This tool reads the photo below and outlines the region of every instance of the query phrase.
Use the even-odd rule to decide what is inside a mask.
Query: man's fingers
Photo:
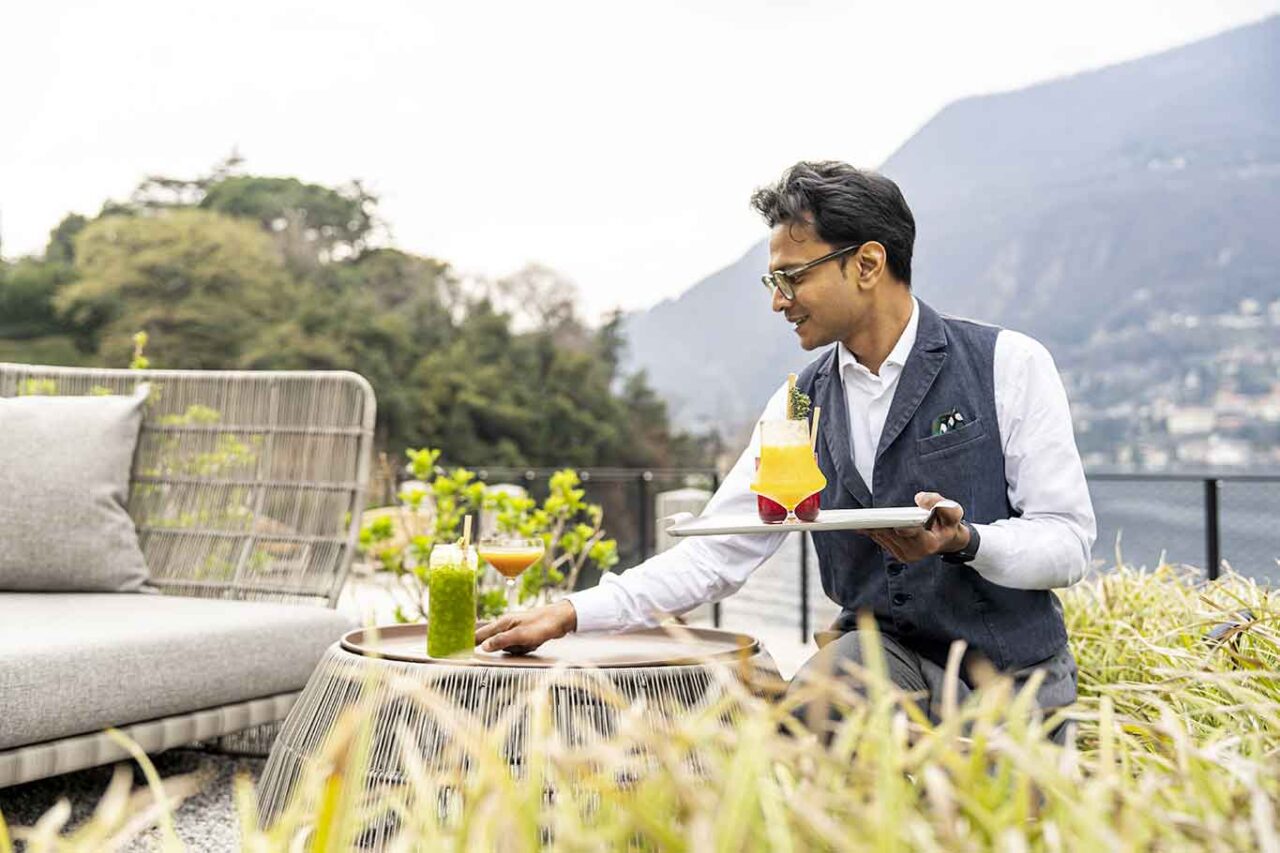
[[[544,628],[540,628],[536,622],[520,622],[508,630],[499,633],[492,637],[483,644],[482,649],[489,652],[506,650],[521,654],[527,653],[538,647],[549,638]]]
[[[491,652],[495,651],[499,651],[511,645],[519,645],[522,641],[522,630],[519,626],[496,634],[491,637],[482,644],[483,650]]]
[[[496,619],[492,620],[477,628],[475,636],[475,642],[481,643],[502,631],[506,630],[511,627],[511,616],[503,616]]]
[[[934,505],[945,499],[937,492],[922,492],[915,494],[915,502],[918,507],[926,509],[932,509]]]
[[[925,521],[925,529],[931,530],[939,523],[948,526],[953,526],[959,524],[963,517],[964,513],[963,507],[958,503],[935,492],[918,492],[915,497],[916,505],[931,511],[931,516]]]

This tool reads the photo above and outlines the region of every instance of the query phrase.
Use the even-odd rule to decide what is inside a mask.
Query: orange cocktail
[[[798,522],[794,511],[797,505],[826,486],[826,479],[817,465],[812,449],[808,423],[802,420],[761,421],[760,461],[751,490],[776,502],[787,509],[787,522]]]
[[[498,572],[506,578],[508,610],[514,610],[516,606],[516,578],[543,557],[545,549],[543,541],[537,538],[518,539],[508,538],[483,539],[478,546],[479,556],[491,565]]]

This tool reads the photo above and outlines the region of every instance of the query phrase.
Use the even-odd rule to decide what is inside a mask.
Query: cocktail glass
[[[545,546],[541,538],[494,537],[481,540],[478,547],[479,555],[506,579],[507,603],[507,610],[512,611],[517,608],[518,602],[516,579],[526,570],[538,562],[544,556]]]
[[[428,655],[436,659],[473,653],[476,625],[476,588],[477,562],[475,550],[447,543],[436,544],[431,552],[427,577],[428,589]]]
[[[757,494],[757,506],[758,516],[763,522],[772,524],[784,521],[787,515],[787,510],[776,502],[766,496]],[[799,503],[794,511],[797,518],[804,522],[812,522],[816,520],[821,510],[821,492],[816,492]],[[760,461],[758,455],[755,459],[755,466],[758,471]]]
[[[799,523],[795,511],[798,505],[826,486],[826,479],[818,466],[811,447],[808,421],[789,420],[761,421],[760,461],[751,490],[774,501],[788,511],[782,523]]]

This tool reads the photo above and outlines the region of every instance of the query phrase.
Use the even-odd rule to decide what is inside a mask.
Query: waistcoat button
[[[911,598],[911,594],[902,593],[898,593],[893,596],[892,600],[895,605],[903,605]]]
[[[888,572],[891,576],[899,575],[906,568],[905,564],[894,562],[889,564],[887,568]]]

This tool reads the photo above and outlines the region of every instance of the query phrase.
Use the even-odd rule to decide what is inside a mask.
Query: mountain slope
[[[1041,338],[1066,365],[1097,336],[1123,333],[1171,314],[1209,315],[1248,297],[1265,303],[1280,298],[1280,123],[1280,16],[1143,59],[1010,92],[961,100],[946,107],[890,157],[881,170],[901,184],[918,224],[914,273],[916,294],[941,309],[1019,329]],[[674,299],[627,319],[631,367],[645,369],[682,424],[735,426],[754,417],[785,372],[807,362],[788,327],[771,313],[758,279],[767,255],[762,241],[740,259]]]

